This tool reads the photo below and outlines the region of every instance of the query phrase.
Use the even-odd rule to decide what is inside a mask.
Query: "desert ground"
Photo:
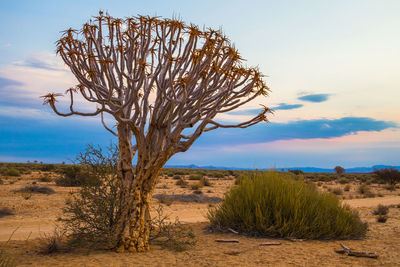
[[[57,186],[54,181],[59,174],[42,171],[33,171],[16,177],[2,176],[0,187],[0,208],[8,208],[12,211],[11,215],[0,217],[0,245],[18,266],[400,266],[400,189],[388,190],[384,184],[368,183],[366,192],[358,188],[366,182],[357,179],[343,182],[339,179],[328,181],[310,181],[320,190],[333,192],[345,203],[358,211],[362,220],[368,222],[369,228],[366,238],[359,240],[338,240],[328,241],[312,240],[294,241],[283,239],[257,238],[231,233],[213,233],[208,230],[207,210],[216,203],[210,200],[222,197],[234,184],[235,180],[233,176],[227,175],[218,178],[209,176],[210,186],[204,186],[196,191],[191,186],[199,182],[189,179],[189,175],[181,175],[188,183],[187,187],[176,186],[177,180],[173,176],[163,175],[160,179],[154,194],[162,197],[153,198],[153,206],[162,205],[166,214],[172,219],[178,217],[181,222],[192,227],[196,236],[197,244],[188,250],[181,252],[173,251],[153,244],[150,252],[131,254],[119,254],[112,251],[87,249],[76,249],[66,252],[60,252],[44,255],[41,251],[46,238],[52,234],[57,224],[57,218],[62,215],[62,209],[72,193],[80,188]],[[334,249],[340,249],[341,243],[357,251],[375,252],[380,256],[376,259],[353,257],[335,253]],[[55,194],[20,193],[15,191],[25,186],[34,184],[55,189]],[[379,204],[390,206],[386,223],[377,222],[377,216],[372,213]],[[209,202],[206,197],[204,203],[193,202],[182,202],[179,195],[190,195],[209,197]],[[218,243],[215,239],[237,239],[239,243]],[[275,246],[260,246],[265,242],[280,242]],[[43,182],[43,176],[50,178]]]

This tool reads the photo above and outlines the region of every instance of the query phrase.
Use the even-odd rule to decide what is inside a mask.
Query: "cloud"
[[[247,116],[254,116],[259,114],[262,110],[262,108],[257,108],[259,109],[248,109],[244,110],[232,111],[227,113],[228,115]],[[290,110],[300,108],[304,106],[303,104],[293,104],[281,103],[276,106],[271,108],[273,110]]]
[[[0,77],[0,89],[6,89],[4,88],[9,87],[20,86],[24,84],[18,81],[2,77]]]
[[[258,109],[251,109],[241,110],[233,111],[226,113],[229,115],[238,115],[242,116],[242,115],[244,116],[257,115],[263,110],[260,108]]]
[[[299,100],[311,102],[318,103],[322,102],[327,101],[330,96],[330,94],[307,94],[309,95],[305,95],[297,98],[299,99]]]
[[[275,107],[272,107],[273,110],[290,110],[299,108],[303,107],[303,104],[295,104],[279,103],[281,104],[277,104],[279,105]]]
[[[40,52],[30,56],[20,61],[14,62],[14,65],[19,66],[29,67],[33,68],[40,69],[55,71],[65,71],[66,69],[60,58],[57,58],[55,54],[46,51],[44,52]]]
[[[279,140],[302,139],[316,139],[314,138],[326,139],[354,134],[361,131],[381,131],[392,127],[396,128],[399,126],[395,123],[390,121],[380,121],[372,118],[360,117],[346,117],[338,119],[325,119],[305,120],[293,121],[285,123],[264,123],[256,125],[246,129],[220,129],[205,133],[196,141],[195,145],[201,145],[205,146],[212,145],[222,145],[251,144],[271,142]]]

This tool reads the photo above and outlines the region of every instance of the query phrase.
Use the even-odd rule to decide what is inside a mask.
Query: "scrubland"
[[[294,240],[287,237],[257,235],[246,233],[239,228],[239,235],[229,231],[225,228],[210,227],[210,211],[219,206],[226,193],[232,188],[237,188],[241,176],[252,174],[246,171],[178,169],[164,169],[153,196],[153,217],[157,216],[157,207],[161,207],[173,222],[177,216],[180,222],[192,228],[196,239],[195,245],[183,251],[177,251],[154,242],[150,252],[134,254],[118,254],[109,250],[83,248],[44,250],[54,236],[55,229],[60,229],[60,223],[57,219],[62,215],[62,209],[80,188],[78,184],[67,186],[62,179],[65,175],[65,170],[72,167],[67,165],[27,164],[2,163],[0,167],[0,259],[5,255],[19,266],[227,266],[231,265],[240,266],[322,266],[395,266],[400,263],[400,190],[398,186],[390,187],[373,174],[354,174],[310,173],[300,174],[284,173],[294,180],[300,180],[317,191],[336,196],[342,204],[348,205],[358,215],[362,222],[368,224],[368,229],[363,237],[349,239],[325,238]],[[379,253],[378,259],[352,257],[335,253],[334,249],[340,249],[341,243],[356,250]],[[218,243],[215,239],[237,239],[239,243]],[[266,242],[281,243],[276,246],[260,246]]]

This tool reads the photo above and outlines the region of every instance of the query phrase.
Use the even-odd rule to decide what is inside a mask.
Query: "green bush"
[[[199,180],[204,176],[202,176],[198,174],[194,174],[190,175],[188,179],[191,180]]]
[[[315,239],[328,239],[359,238],[364,236],[368,226],[361,221],[357,213],[347,206],[341,205],[337,197],[333,194],[320,192],[313,188],[308,186],[302,181],[296,181],[286,174],[274,172],[256,172],[251,176],[241,180],[238,186],[231,189],[225,196],[225,200],[215,207],[210,208],[207,215],[213,227],[219,229],[231,228],[242,233],[261,236],[284,237]]]
[[[11,168],[7,170],[5,174],[8,176],[20,176],[20,172],[18,170],[14,168]]]

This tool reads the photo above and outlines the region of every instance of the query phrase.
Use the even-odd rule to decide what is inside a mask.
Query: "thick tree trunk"
[[[140,152],[135,170],[132,165],[131,134],[128,127],[123,125],[118,125],[119,145],[119,164],[118,169],[120,173],[121,185],[121,192],[120,199],[121,209],[115,231],[116,247],[118,252],[139,252],[149,250],[149,239],[151,218],[150,215],[150,204],[152,192],[157,181],[157,178],[167,159],[157,160],[157,157],[153,158],[145,157]]]

